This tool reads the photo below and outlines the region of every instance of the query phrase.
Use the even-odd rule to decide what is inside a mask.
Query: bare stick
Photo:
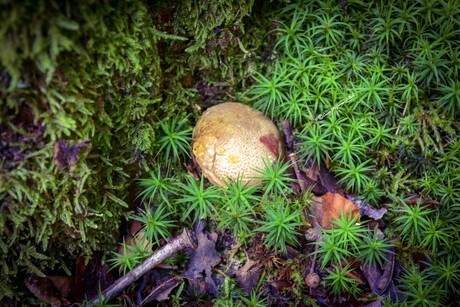
[[[292,154],[289,154],[289,158],[293,166],[295,174],[299,182],[299,185],[302,192],[306,190],[306,186],[304,177],[301,173],[296,160],[295,158],[295,154],[294,153],[290,153]]]
[[[102,297],[93,298],[92,303],[96,304],[100,302],[100,300],[104,300],[109,297],[114,297],[130,284],[134,282],[146,273],[179,251],[187,247],[196,249],[198,243],[195,234],[187,229],[183,229],[185,230],[178,236],[174,238],[167,244],[162,247],[148,258],[141,264],[117,280],[102,293]]]
[[[295,154],[293,151],[293,144],[292,127],[288,121],[283,121],[282,124],[284,133],[286,138],[286,143],[288,151],[288,155],[290,159],[294,169],[295,174],[299,182],[301,192],[304,192],[306,189],[305,177],[301,173],[295,158]],[[315,230],[320,232],[321,230],[320,226],[315,216],[311,215],[313,225]],[[316,264],[317,258],[317,254],[315,253],[310,267],[310,273],[313,273]],[[319,245],[317,243],[315,246],[315,252],[318,250]],[[321,238],[316,238],[317,241]],[[327,116],[328,114],[324,115]]]
[[[301,191],[304,191],[306,188],[305,180],[300,171],[297,162],[295,158],[294,148],[293,146],[292,125],[287,121],[283,121],[282,124],[283,130],[286,140],[286,145],[288,153],[288,156],[292,164],[294,171],[295,175],[298,180]]]
[[[313,259],[311,264],[309,272],[310,274],[314,272],[314,269],[316,264],[317,258],[317,253],[316,253],[319,247],[319,246],[317,243],[315,246],[315,254],[313,255]]]
[[[404,107],[402,116],[404,116],[406,112],[409,102],[409,100],[408,100],[405,105],[405,107]],[[395,135],[398,135],[400,129],[401,123],[399,122],[397,129],[395,133]]]
[[[322,232],[322,231],[318,221],[316,218],[316,217],[313,213],[312,216],[312,224],[317,235],[316,241],[317,243],[321,241],[322,241],[322,239],[321,235],[318,234]],[[316,265],[317,257],[317,253],[316,253],[319,247],[319,245],[317,244],[315,244],[315,253],[313,256],[312,262],[310,268],[310,273],[313,273]]]

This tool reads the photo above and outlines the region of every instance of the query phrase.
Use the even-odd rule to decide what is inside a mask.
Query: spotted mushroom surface
[[[253,178],[259,175],[255,169],[264,169],[264,158],[273,163],[284,151],[284,146],[279,131],[273,122],[262,113],[241,103],[233,102],[227,102],[212,107],[206,110],[198,121],[193,132],[193,142],[192,146],[194,155],[198,164],[202,170],[205,177],[211,182],[225,188],[224,180],[236,180],[241,174],[243,183],[252,185],[259,184],[260,180]]]

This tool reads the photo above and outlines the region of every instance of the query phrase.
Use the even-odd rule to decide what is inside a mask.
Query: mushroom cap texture
[[[207,109],[198,121],[193,132],[193,142],[192,146],[194,155],[198,164],[202,170],[205,177],[211,182],[222,187],[226,187],[225,180],[236,180],[240,175],[244,184],[254,185],[260,184],[260,180],[253,178],[261,175],[254,169],[264,169],[264,158],[273,164],[284,152],[284,146],[279,131],[273,122],[259,111],[240,103],[232,102],[226,102]]]

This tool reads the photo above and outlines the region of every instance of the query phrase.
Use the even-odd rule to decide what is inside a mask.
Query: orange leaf
[[[345,198],[341,195],[337,193],[328,192],[321,197],[316,197],[313,207],[313,212],[320,226],[324,229],[331,229],[331,222],[335,219],[339,218],[342,212],[347,213],[351,211],[353,217],[360,214],[360,208],[354,204],[349,200]]]

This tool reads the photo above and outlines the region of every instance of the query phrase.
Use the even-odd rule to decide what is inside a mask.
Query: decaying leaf
[[[150,293],[140,304],[140,306],[142,306],[154,300],[159,301],[157,302],[163,301],[169,299],[169,295],[171,291],[181,283],[180,279],[176,277],[174,277],[162,283],[158,286],[152,291]]]
[[[365,283],[361,277],[361,275],[359,271],[357,270],[352,270],[352,271],[346,274],[345,276],[356,281],[359,285],[363,286]],[[342,266],[344,266],[347,264],[344,262],[342,262]],[[353,268],[353,265],[352,266]]]
[[[300,180],[298,181],[303,180],[304,182],[304,186],[311,188],[311,191],[315,194],[319,195],[328,192],[328,190],[322,185],[320,177],[320,170],[316,163],[311,165],[311,166],[307,168],[303,168],[298,177],[300,176],[303,178],[297,178]]]
[[[313,212],[320,226],[324,229],[331,229],[331,222],[336,219],[340,217],[341,213],[343,212],[347,213],[351,211],[353,217],[360,214],[360,208],[354,204],[349,200],[345,198],[341,195],[337,193],[331,193],[329,192],[321,197],[315,197],[313,204]]]
[[[93,253],[91,258],[86,265],[83,256],[77,257],[77,269],[75,278],[78,286],[79,281],[83,291],[86,296],[91,297],[98,295],[99,290],[103,290],[113,283],[115,280],[113,276],[107,263],[102,262],[102,253]],[[78,268],[79,264],[82,267]]]
[[[47,277],[41,277],[35,274],[33,274],[25,280],[25,284],[28,289],[40,300],[49,304],[59,306],[65,305],[69,305],[70,301],[65,298],[59,291],[58,287],[69,288],[63,284],[67,283],[71,283],[74,278],[68,277],[67,280],[68,281],[60,280],[60,284],[56,285],[51,278]]]
[[[60,139],[54,143],[54,159],[56,164],[59,168],[63,168],[74,165],[78,160],[81,149],[89,146],[89,142],[81,141],[74,145],[69,144],[67,141]]]
[[[193,279],[204,279],[208,289],[206,289],[209,293],[214,294],[218,293],[218,288],[211,276],[212,272],[212,267],[219,262],[221,258],[220,254],[216,251],[215,246],[218,237],[217,233],[210,234],[203,230],[206,224],[205,221],[201,221],[196,224],[195,233],[197,237],[198,243],[197,249],[191,252],[191,258],[188,270],[182,275],[186,278]]]
[[[348,198],[353,201],[353,203],[357,205],[360,209],[361,215],[365,215],[375,220],[379,220],[383,218],[384,214],[388,211],[387,209],[382,207],[383,208],[376,209],[369,205],[370,204],[365,203],[360,200],[356,200],[351,197]]]
[[[149,253],[153,253],[151,242],[148,239],[145,233],[146,232],[140,232],[135,236],[127,235],[125,241],[126,245],[128,245],[136,249],[137,248],[144,250]],[[118,248],[118,252],[120,255],[124,255],[124,250],[122,245],[121,244]],[[129,256],[131,254],[131,250],[127,248],[126,252]]]
[[[383,269],[379,266],[369,265],[365,266],[361,266],[361,270],[366,278],[368,282],[371,289],[375,294],[384,296],[388,295],[392,296],[396,293],[394,286],[393,279],[395,276],[395,268],[396,266],[395,251],[393,247],[391,250],[387,252],[383,265]]]
[[[269,285],[278,292],[283,291],[287,289],[292,287],[293,283],[287,280],[275,280],[271,282],[270,281]]]
[[[318,173],[319,171],[319,180],[326,191],[329,192],[335,193],[339,188],[337,182],[333,177],[329,171],[324,167],[320,167]]]
[[[101,255],[95,252],[90,260],[86,265],[83,256],[78,257],[76,261],[76,268],[74,276],[46,276],[42,277],[35,274],[30,275],[25,281],[26,287],[40,300],[49,304],[58,306],[69,305],[76,302],[81,302],[85,295],[90,296],[98,295],[99,286],[103,289],[114,281],[109,273],[109,269],[108,265],[101,262]]]
[[[256,287],[262,270],[261,264],[255,261],[248,259],[244,265],[236,271],[236,277],[238,284],[238,286],[246,292],[249,293]]]
[[[310,178],[310,179],[314,181],[318,181],[319,179],[319,168],[317,164],[316,163],[314,164],[308,168],[304,169],[306,176]]]
[[[364,307],[381,307],[382,305],[382,299],[379,299],[371,303],[364,305]]]
[[[404,195],[405,202],[408,204],[410,204],[414,205],[418,203],[423,206],[431,207],[440,205],[440,202],[436,200],[428,199],[424,198],[417,194],[413,193],[411,194]]]

